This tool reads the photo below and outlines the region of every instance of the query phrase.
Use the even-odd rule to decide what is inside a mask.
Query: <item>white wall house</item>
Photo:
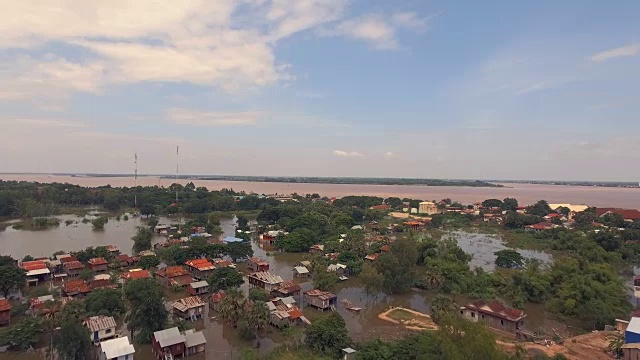
[[[100,349],[99,360],[133,360],[135,350],[133,346],[129,341],[128,337],[124,336],[126,337],[117,338],[105,341],[100,343]]]
[[[114,317],[100,316],[94,316],[85,320],[85,326],[87,326],[90,332],[91,340],[95,343],[114,338],[116,335],[116,323]]]

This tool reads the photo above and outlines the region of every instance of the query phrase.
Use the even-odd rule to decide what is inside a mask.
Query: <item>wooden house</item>
[[[62,295],[69,297],[82,297],[89,293],[91,289],[88,283],[81,279],[69,279],[63,283],[62,290]]]
[[[90,317],[84,321],[84,325],[89,329],[91,341],[96,344],[109,339],[115,338],[116,334],[116,322],[114,318],[109,316],[94,316]]]
[[[152,277],[149,271],[148,270],[140,269],[132,269],[127,272],[123,273],[120,277],[120,282],[123,284],[130,280],[135,280],[139,279],[150,278]]]
[[[192,296],[190,297],[184,298],[174,302],[172,305],[174,315],[186,320],[190,320],[194,321],[204,316],[205,310],[205,304],[200,297],[196,296]]]
[[[308,278],[310,275],[310,273],[307,267],[303,266],[297,266],[293,268],[293,276],[297,278]]]
[[[252,272],[264,272],[269,271],[269,263],[266,261],[262,259],[255,257],[253,257],[248,260],[248,265],[247,263],[248,269]]]
[[[111,255],[116,256],[120,254],[120,249],[115,245],[108,245],[107,244],[106,249]]]
[[[0,325],[6,325],[10,324],[11,320],[11,311],[12,307],[8,300],[3,298],[4,299],[0,299]]]
[[[98,272],[102,272],[107,271],[108,267],[108,263],[105,259],[101,257],[96,257],[98,258],[93,258],[88,261],[89,268],[93,271]]]
[[[324,311],[330,309],[335,309],[337,302],[337,296],[332,293],[316,289],[312,289],[303,293],[303,300],[305,304],[312,306],[320,310]]]
[[[73,261],[65,262],[63,264],[63,268],[66,274],[70,277],[75,277],[79,275],[85,268],[84,264],[77,260]]]
[[[20,267],[26,271],[26,281],[29,286],[36,285],[40,282],[48,280],[51,272],[49,268],[45,262],[41,260],[36,260],[32,261],[27,261],[21,263]]]
[[[209,306],[213,311],[218,312],[219,310],[221,301],[223,300],[226,295],[227,294],[221,291],[220,291],[211,295]]]
[[[190,284],[187,288],[188,293],[193,296],[202,295],[206,295],[209,291],[209,285],[207,281],[203,280],[202,281],[194,282]]]
[[[213,264],[206,259],[194,259],[192,260],[188,260],[185,264],[189,272],[193,278],[200,280],[207,279],[213,272],[215,268]]]
[[[309,252],[313,254],[316,254],[320,255],[324,254],[324,245],[318,244],[314,245],[312,245]]]
[[[98,360],[132,360],[135,352],[134,346],[130,343],[128,338],[129,337],[126,336],[117,338],[104,341],[100,343],[100,352],[98,356]]]
[[[181,334],[177,327],[176,327],[154,332],[152,339],[152,351],[157,359],[166,360],[172,360],[177,358],[181,358],[205,352],[206,340],[202,332],[197,332],[193,330],[188,330]]]
[[[185,268],[181,266],[169,266],[160,270],[155,273],[156,279],[167,286],[177,286],[184,287],[190,284],[193,280],[191,276]]]
[[[523,328],[526,314],[521,310],[506,307],[498,301],[494,300],[487,302],[480,300],[460,308],[460,314],[464,317],[471,321],[483,323],[493,329],[505,332],[514,335]]]
[[[290,279],[289,281],[283,281],[278,287],[274,288],[271,292],[271,296],[276,297],[280,297],[299,296],[301,289],[300,285]]]
[[[294,297],[287,297],[285,298],[275,298],[266,302],[267,308],[269,309],[270,313],[269,323],[278,328],[282,328],[286,326],[307,325],[311,323],[303,316],[303,314],[296,304]]]
[[[249,287],[258,287],[270,292],[279,286],[283,281],[282,277],[266,272],[256,272],[248,275]]]

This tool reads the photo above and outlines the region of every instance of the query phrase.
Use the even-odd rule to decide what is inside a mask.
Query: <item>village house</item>
[[[347,266],[343,264],[338,263],[336,264],[332,264],[328,265],[327,270],[329,272],[334,272],[339,276],[337,277],[342,277],[346,275],[347,271]]]
[[[180,266],[169,266],[165,268],[160,270],[155,273],[156,279],[167,286],[178,286],[183,287],[189,285],[193,281],[192,277],[184,267]]]
[[[152,339],[152,350],[157,359],[167,360],[171,360],[205,352],[205,348],[206,340],[202,332],[197,332],[190,330],[181,333],[176,326],[165,330],[154,332]]]
[[[120,282],[123,284],[130,280],[142,279],[146,278],[150,278],[152,277],[149,271],[148,270],[138,269],[132,269],[120,275]]]
[[[53,302],[56,299],[51,295],[47,295],[43,296],[37,297],[30,299],[30,306],[29,311],[32,316],[36,316],[40,314],[43,310],[46,302],[49,301]]]
[[[200,295],[204,295],[208,293],[209,291],[209,285],[207,281],[203,280],[202,281],[194,282],[190,284],[187,288],[188,293],[193,296]]]
[[[281,328],[285,326],[306,325],[311,323],[304,317],[302,312],[296,305],[295,299],[292,297],[286,297],[284,298],[275,298],[266,302],[266,304],[270,312],[269,323],[277,328]]]
[[[111,339],[116,336],[116,322],[114,318],[109,316],[94,316],[90,317],[84,321],[84,325],[89,329],[90,333],[90,339],[96,344],[105,340]]]
[[[174,315],[181,318],[186,320],[190,320],[194,321],[204,316],[205,310],[205,304],[200,297],[196,296],[192,296],[190,297],[184,298],[174,302],[172,305]]]
[[[201,280],[208,278],[213,272],[215,268],[213,264],[206,259],[195,259],[191,260],[188,260],[185,264],[188,270],[192,277],[196,279]]]
[[[501,331],[515,335],[520,330],[525,326],[523,320],[526,316],[523,311],[517,309],[505,307],[503,304],[496,300],[488,302],[479,300],[460,308],[460,314],[464,317],[473,322],[481,322],[493,329]]]
[[[316,289],[312,289],[303,293],[303,300],[305,304],[312,306],[320,310],[324,311],[328,309],[334,310],[337,303],[337,296],[329,292],[324,291]]]
[[[280,276],[274,275],[268,272],[256,272],[248,275],[249,287],[258,287],[270,292],[279,286],[283,281],[283,280]]]
[[[291,280],[287,281],[283,281],[278,287],[274,288],[271,292],[271,296],[276,297],[282,297],[297,296],[300,294],[301,288],[298,284]]]
[[[232,261],[219,258],[216,258],[212,260],[212,261],[215,267],[218,268],[227,267],[236,268],[236,266]]]
[[[6,325],[10,324],[11,320],[11,311],[12,307],[8,300],[4,298],[0,299],[0,326]]]
[[[108,262],[103,258],[99,257],[97,258],[93,258],[88,261],[89,268],[93,271],[98,272],[102,272],[107,271],[108,266]]]
[[[549,204],[549,207],[555,212],[560,213],[560,209],[565,208],[569,209],[568,218],[570,220],[572,220],[577,213],[582,212],[588,209],[588,205],[584,205],[562,204]]]
[[[324,245],[318,244],[314,245],[312,245],[309,252],[313,254],[321,255],[324,254]]]
[[[105,247],[108,252],[113,256],[118,256],[116,255],[120,254],[120,248],[115,245],[108,245]]]
[[[418,211],[420,214],[433,215],[438,213],[439,211],[437,206],[438,205],[433,202],[429,201],[423,201],[425,202],[420,202],[419,205]]]
[[[120,267],[127,267],[132,265],[137,262],[140,259],[136,257],[132,257],[126,254],[121,254],[114,257],[114,264],[115,264]]]
[[[104,341],[100,343],[100,352],[98,356],[98,360],[133,360],[135,350],[133,346],[129,341],[128,336],[116,338]]]
[[[65,296],[74,298],[77,297],[82,297],[89,293],[91,289],[88,283],[81,279],[69,279],[63,283],[62,290],[62,295]]]
[[[219,310],[220,304],[226,295],[222,290],[211,295],[209,305],[210,309],[214,310],[216,312],[220,311]]]
[[[389,205],[385,204],[379,204],[381,205],[376,205],[372,206],[368,209],[373,210],[383,211],[390,210],[391,208]]]
[[[119,286],[116,283],[112,282],[110,274],[99,274],[94,276],[91,280],[88,281],[89,286],[92,291],[98,289],[115,289]]]
[[[262,272],[269,271],[269,263],[265,260],[255,257],[253,257],[248,260],[248,267],[249,271],[256,272]]]
[[[542,222],[537,224],[529,225],[525,226],[524,228],[529,231],[538,232],[549,230],[559,227],[558,225],[548,222]]]
[[[77,260],[74,261],[64,262],[63,263],[63,267],[66,274],[70,277],[74,277],[79,276],[79,275],[85,268],[84,264]]]
[[[297,278],[306,278],[310,276],[310,273],[307,267],[303,266],[297,266],[293,268],[293,276]]]
[[[545,222],[550,222],[556,219],[557,219],[560,221],[567,221],[568,219],[561,214],[553,212],[543,217],[543,218]]]
[[[616,214],[621,216],[625,221],[629,222],[636,221],[640,221],[640,211],[635,209],[631,209],[609,208],[596,208],[596,217],[603,217],[609,214]]]
[[[34,260],[36,261],[31,261],[21,262],[23,263],[19,266],[26,271],[26,281],[28,286],[37,286],[39,282],[48,280],[51,272],[45,262],[41,260]]]
[[[374,253],[376,254],[372,254],[365,256],[364,260],[366,260],[372,262],[373,262],[379,257],[380,253]]]

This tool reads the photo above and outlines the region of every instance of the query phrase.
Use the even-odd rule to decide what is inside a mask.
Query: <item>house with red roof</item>
[[[192,277],[200,280],[207,279],[212,274],[215,269],[215,267],[209,260],[205,259],[194,259],[184,262],[188,270]]]
[[[383,211],[391,209],[391,207],[389,205],[385,204],[381,204],[379,205],[375,205],[370,207],[371,210],[376,210]]]
[[[165,268],[160,270],[155,273],[156,279],[167,286],[177,286],[184,287],[188,285],[193,282],[193,278],[185,268],[181,266],[169,266]]]
[[[537,224],[529,225],[525,226],[524,228],[529,231],[539,232],[541,231],[550,230],[555,228],[559,226],[558,225],[548,222],[542,222]]]
[[[76,260],[74,261],[70,261],[63,263],[63,268],[66,274],[70,277],[78,276],[79,275],[81,271],[85,269],[85,265],[80,262],[80,261]]]
[[[91,287],[88,283],[81,279],[72,279],[65,281],[62,287],[62,295],[69,297],[83,297],[91,291]]]
[[[89,268],[93,271],[98,272],[102,272],[107,271],[108,266],[108,262],[103,258],[101,257],[96,257],[98,258],[93,258],[88,261]]]
[[[6,325],[10,324],[11,316],[11,311],[12,307],[8,300],[3,298],[4,299],[0,299],[0,325]]]
[[[599,217],[603,217],[609,214],[617,214],[621,216],[626,221],[640,221],[640,211],[635,209],[631,209],[609,208],[596,208],[596,215]]]
[[[130,280],[135,280],[139,279],[150,278],[152,277],[149,271],[148,270],[138,269],[132,269],[127,272],[122,274],[121,274],[120,278],[122,283],[125,283]]]
[[[475,322],[480,322],[493,329],[515,335],[520,330],[524,328],[524,319],[527,315],[522,310],[506,307],[498,300],[494,300],[487,302],[480,300],[460,308],[460,314],[469,320]]]
[[[265,260],[255,257],[250,257],[247,264],[249,270],[252,272],[262,272],[269,271],[269,262]]]
[[[226,295],[226,293],[222,291],[219,291],[211,295],[209,303],[209,308],[217,312],[218,311],[219,311],[221,301],[223,300]]]
[[[49,277],[51,273],[47,265],[44,261],[40,260],[36,260],[32,261],[26,261],[21,263],[20,267],[26,271],[26,281],[29,286],[33,285],[37,285],[39,281],[46,281]]]

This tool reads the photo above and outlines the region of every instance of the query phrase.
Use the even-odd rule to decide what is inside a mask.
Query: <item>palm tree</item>
[[[617,338],[610,339],[608,347],[609,350],[613,352],[617,359],[618,358],[622,355],[622,346],[625,344],[624,339],[616,337]]]
[[[232,288],[227,291],[226,296],[222,300],[220,304],[219,312],[222,319],[226,322],[230,324],[234,327],[236,327],[239,320],[241,319],[245,312],[246,304],[246,300],[242,292],[237,288]]]
[[[443,275],[438,271],[430,271],[426,273],[424,277],[424,281],[429,289],[435,289],[439,288],[443,286],[445,282],[445,279]]]
[[[249,308],[246,314],[246,319],[248,323],[250,328],[254,330],[255,335],[257,339],[257,345],[259,348],[259,338],[262,333],[268,324],[270,313],[268,308],[264,302],[253,302],[247,307]]]

